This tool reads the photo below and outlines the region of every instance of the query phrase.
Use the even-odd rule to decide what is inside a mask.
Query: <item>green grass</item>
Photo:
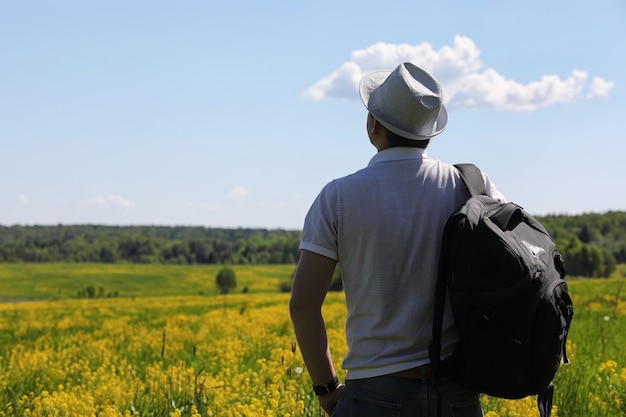
[[[568,339],[573,343],[570,350],[571,364],[561,367],[555,379],[555,402],[559,404],[559,416],[576,416],[585,415],[583,410],[589,409],[590,403],[594,405],[587,415],[612,417],[626,414],[626,278],[613,278],[611,279],[587,279],[573,280],[568,283],[574,304],[575,315]],[[613,361],[616,365],[615,373],[607,369],[600,371]]]
[[[26,264],[0,264],[0,300],[37,300],[76,297],[78,292],[90,286],[103,289],[104,294],[117,293],[119,297],[214,294],[218,292],[215,282],[215,278],[222,265],[174,265],[100,264],[60,263]],[[230,266],[235,271],[238,285],[232,292],[240,292],[246,289],[251,293],[277,292],[281,281],[289,280],[295,269],[295,265],[268,265],[240,266]]]

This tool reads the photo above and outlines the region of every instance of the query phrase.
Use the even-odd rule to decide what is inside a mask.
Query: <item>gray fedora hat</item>
[[[437,80],[425,71],[411,63],[407,62],[400,65],[393,71],[374,71],[367,73],[362,77],[359,87],[360,96],[365,106],[374,117],[378,121],[389,130],[403,137],[416,140],[429,139],[439,134],[445,129],[448,119],[448,113],[443,104],[443,93],[440,85]]]

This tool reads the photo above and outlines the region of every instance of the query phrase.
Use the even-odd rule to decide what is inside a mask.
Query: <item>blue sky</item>
[[[308,207],[326,182],[364,167],[375,152],[365,133],[366,112],[355,88],[362,73],[376,69],[390,69],[408,60],[432,72],[442,83],[449,114],[448,129],[430,143],[428,156],[450,162],[474,162],[486,171],[506,197],[535,214],[572,214],[626,209],[625,163],[626,159],[626,3],[620,0],[430,2],[408,1],[225,1],[53,1],[3,0],[0,9],[0,224],[143,224],[300,229]]]

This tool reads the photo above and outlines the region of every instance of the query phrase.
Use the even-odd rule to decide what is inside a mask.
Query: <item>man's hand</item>
[[[345,385],[340,384],[337,389],[333,391],[322,396],[318,397],[320,404],[324,411],[331,417],[334,412],[336,407],[339,400],[342,396]]]

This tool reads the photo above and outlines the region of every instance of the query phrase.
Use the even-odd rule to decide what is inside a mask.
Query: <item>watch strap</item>
[[[314,393],[318,396],[321,396],[329,393],[335,390],[339,387],[340,383],[340,382],[337,376],[335,376],[332,380],[325,384],[321,385],[313,385],[313,389]]]

